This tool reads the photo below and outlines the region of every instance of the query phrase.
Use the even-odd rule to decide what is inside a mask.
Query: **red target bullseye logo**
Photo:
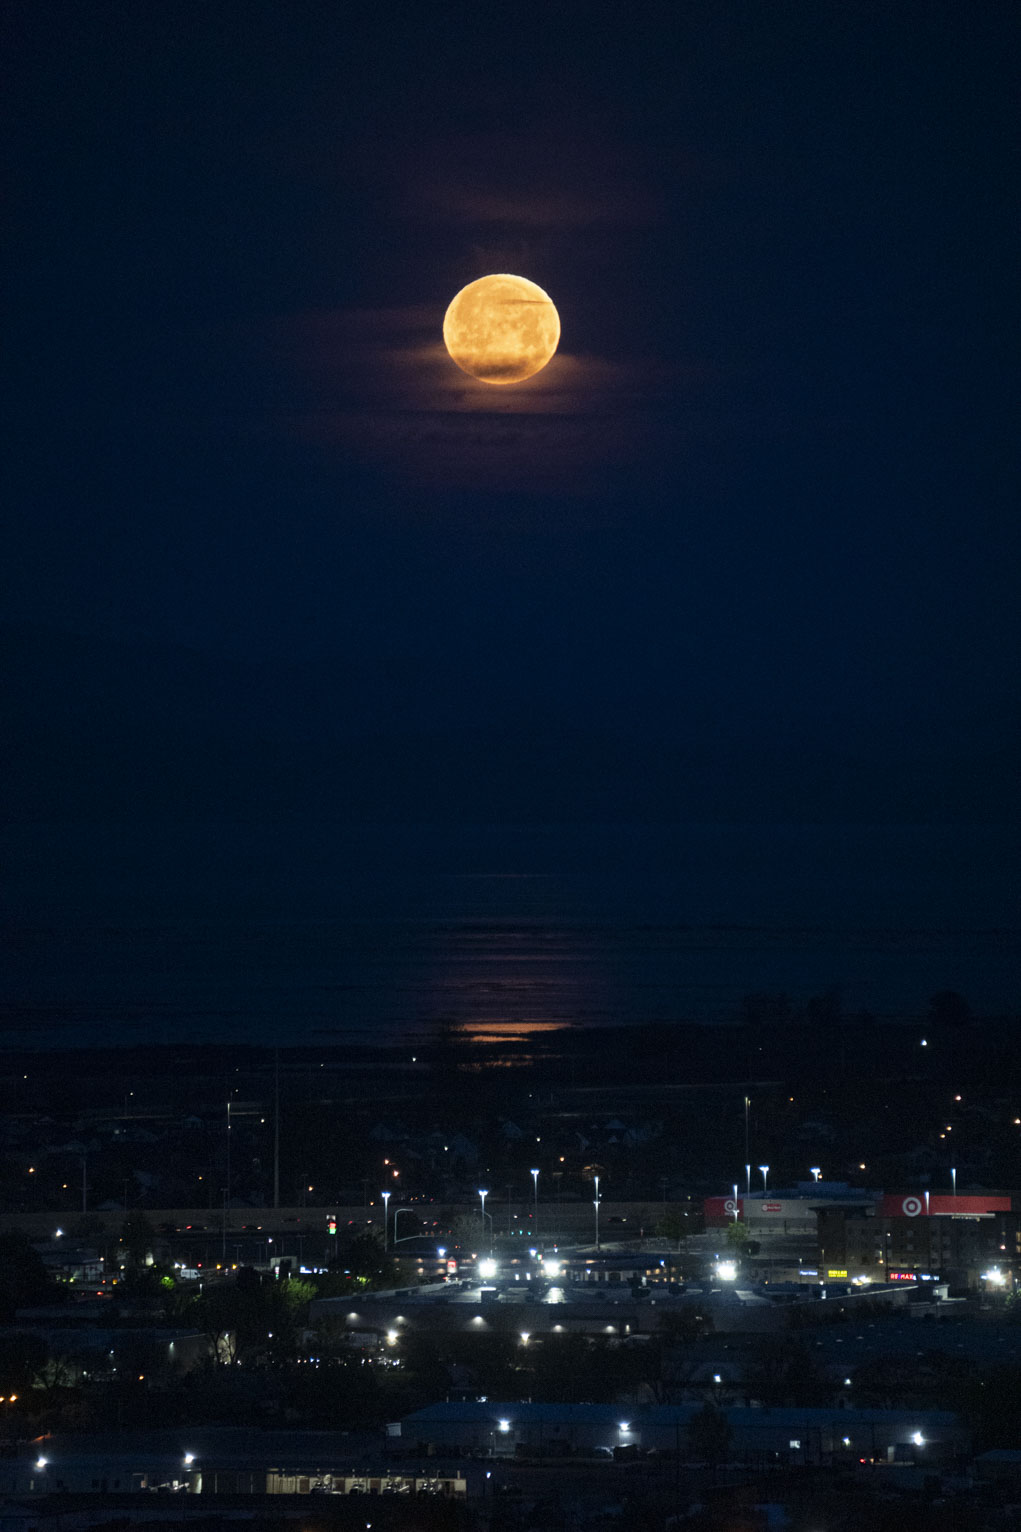
[[[905,1216],[913,1217],[919,1215],[922,1210],[922,1201],[917,1197],[911,1196],[905,1198],[902,1203],[902,1210]]]

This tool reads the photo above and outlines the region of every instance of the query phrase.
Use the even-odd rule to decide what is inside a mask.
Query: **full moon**
[[[507,274],[484,275],[463,288],[450,303],[443,321],[443,338],[450,356],[462,371],[484,382],[501,385],[521,382],[543,369],[555,353],[560,336],[559,314],[547,293],[526,278]]]

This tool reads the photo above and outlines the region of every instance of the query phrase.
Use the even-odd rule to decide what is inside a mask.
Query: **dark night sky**
[[[1018,708],[1018,10],[1013,3],[705,3],[517,10],[506,7],[267,3],[67,5],[11,0],[5,8],[7,554],[2,606],[14,816],[219,811],[430,815],[879,820],[1001,820],[1016,815]],[[550,291],[563,319],[562,350],[542,377],[508,392],[470,385],[439,350],[442,311],[461,284],[489,270],[518,270]]]

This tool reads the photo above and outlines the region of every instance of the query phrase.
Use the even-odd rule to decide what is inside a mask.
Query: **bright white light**
[[[713,1381],[717,1385],[721,1384],[722,1380],[721,1375],[717,1373],[718,1374],[714,1374]]]
[[[35,1466],[37,1470],[44,1469],[47,1465],[48,1461],[45,1457],[41,1456],[36,1461]]]
[[[184,1466],[190,1466],[194,1461],[194,1454],[189,1452],[184,1455]]]
[[[630,1432],[630,1427],[629,1422],[619,1422],[619,1429],[622,1434]]]
[[[925,1439],[921,1431],[917,1431],[912,1434],[911,1440],[915,1445],[920,1447],[925,1444]]]
[[[437,1247],[437,1253],[440,1258],[446,1257],[446,1247]]]
[[[499,1419],[498,1426],[500,1432],[505,1433],[510,1432],[511,1424],[508,1419]]]
[[[725,1281],[734,1281],[737,1277],[737,1270],[736,1263],[732,1261],[719,1261],[716,1267],[716,1273],[719,1279]]]
[[[486,1258],[481,1261],[478,1267],[479,1275],[486,1279],[490,1279],[496,1276],[498,1268],[496,1260]]]
[[[527,1345],[530,1338],[530,1332],[521,1332],[520,1338],[523,1345]]]
[[[397,1343],[400,1334],[395,1330],[389,1330],[386,1336],[387,1342],[392,1345]]]
[[[1006,1285],[1007,1278],[1000,1268],[995,1267],[981,1274],[983,1279],[994,1287],[1002,1287]]]
[[[559,1260],[555,1258],[548,1258],[544,1261],[543,1266],[545,1275],[552,1278],[560,1275],[561,1271],[561,1264]]]

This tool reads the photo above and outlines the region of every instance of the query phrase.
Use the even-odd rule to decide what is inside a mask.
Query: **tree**
[[[688,1229],[688,1222],[682,1212],[676,1209],[668,1209],[660,1217],[655,1226],[655,1236],[675,1242],[679,1251],[683,1240],[687,1237]]]
[[[712,1314],[697,1310],[692,1304],[685,1304],[677,1308],[662,1312],[657,1323],[658,1332],[666,1343],[687,1343],[697,1340],[710,1333],[714,1328]]]
[[[145,1213],[137,1209],[132,1209],[127,1215],[122,1226],[121,1240],[129,1266],[137,1268],[147,1264],[152,1254],[155,1241],[155,1232]]]
[[[740,1220],[732,1220],[728,1223],[725,1233],[726,1242],[730,1248],[739,1254],[745,1251],[749,1242],[749,1232],[746,1224]]]
[[[52,1302],[56,1294],[42,1259],[24,1234],[18,1230],[0,1234],[0,1323],[10,1323],[19,1308]]]
[[[726,1414],[709,1401],[690,1419],[687,1428],[688,1442],[693,1457],[704,1462],[714,1471],[727,1455],[732,1437],[732,1431]]]
[[[48,1358],[48,1347],[41,1335],[33,1331],[24,1331],[0,1336],[0,1379],[7,1393],[23,1397],[46,1365]]]
[[[395,1268],[392,1258],[384,1251],[382,1240],[376,1234],[365,1231],[354,1237],[347,1249],[340,1264],[354,1277],[363,1279],[367,1286],[382,1286],[393,1280]]]
[[[745,1388],[766,1407],[796,1406],[817,1408],[830,1397],[831,1389],[812,1356],[800,1342],[770,1338],[763,1342],[745,1366]]]

